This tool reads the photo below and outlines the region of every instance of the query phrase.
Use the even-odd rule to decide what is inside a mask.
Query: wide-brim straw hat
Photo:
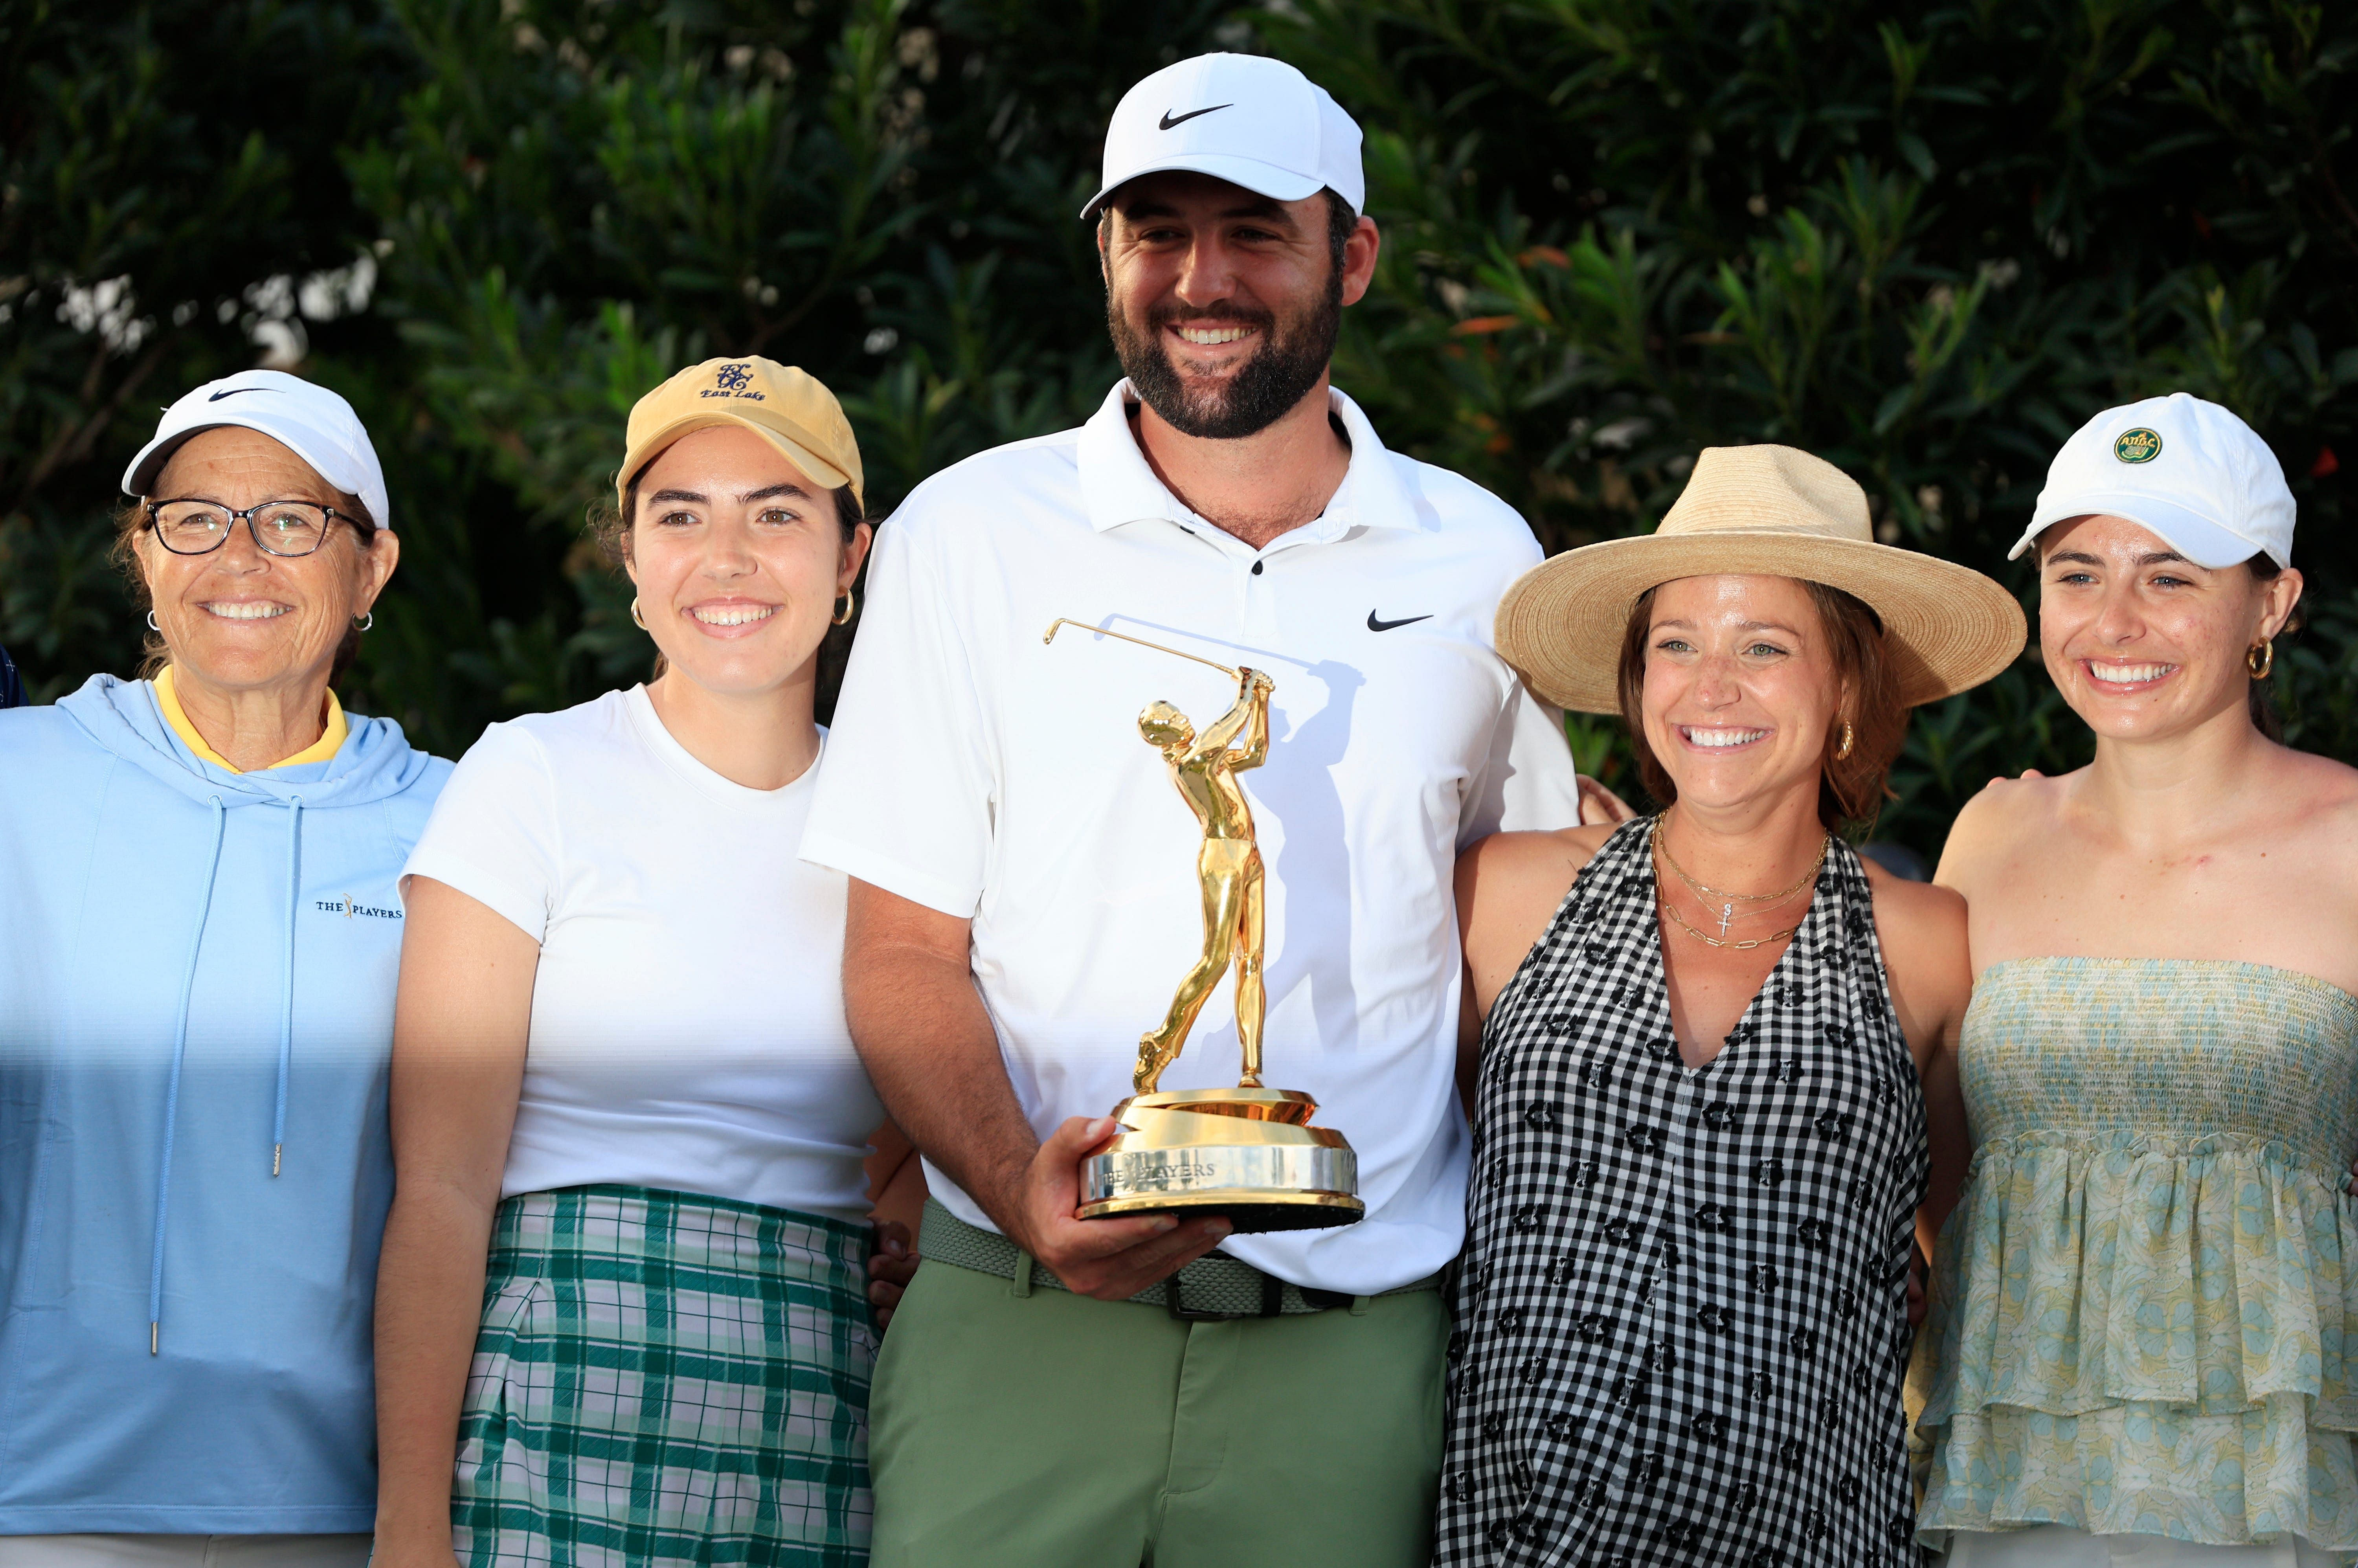
[[[1501,654],[1546,700],[1577,712],[1618,712],[1618,666],[1630,609],[1640,595],[1671,580],[1699,576],[1764,575],[1808,580],[1843,590],[1868,605],[1880,619],[1904,703],[1911,707],[1971,688],[2002,671],[2024,648],[2028,628],[2019,604],[2003,586],[1970,568],[1875,541],[1866,493],[1853,478],[1823,460],[1790,447],[1765,445],[1704,449],[1679,499],[1652,535],[1600,542],[1557,556],[1531,569],[1508,589],[1496,615],[1496,642]]]

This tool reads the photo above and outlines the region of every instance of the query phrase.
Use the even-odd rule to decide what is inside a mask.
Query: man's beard
[[[1200,438],[1238,439],[1259,433],[1293,410],[1327,371],[1337,337],[1342,303],[1339,267],[1331,274],[1320,302],[1282,334],[1272,313],[1231,304],[1217,307],[1217,318],[1258,329],[1262,341],[1257,351],[1220,384],[1192,388],[1174,363],[1163,332],[1166,326],[1212,313],[1165,306],[1150,312],[1143,334],[1132,328],[1109,292],[1108,324],[1120,364],[1143,403],[1179,432]]]

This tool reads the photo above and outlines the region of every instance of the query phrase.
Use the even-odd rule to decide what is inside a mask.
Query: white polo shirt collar
[[[1211,537],[1212,544],[1249,554],[1259,553],[1192,511],[1158,479],[1138,443],[1129,411],[1140,400],[1127,378],[1117,384],[1080,432],[1076,454],[1085,506],[1089,525],[1098,533],[1141,521],[1165,520]],[[1342,424],[1352,452],[1346,476],[1319,518],[1281,535],[1268,548],[1339,539],[1355,528],[1415,529],[1421,526],[1416,502],[1402,482],[1397,466],[1358,406],[1345,394],[1329,387],[1330,410]]]

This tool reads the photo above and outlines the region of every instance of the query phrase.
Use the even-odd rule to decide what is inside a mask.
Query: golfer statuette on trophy
[[[1262,1087],[1264,876],[1250,807],[1235,775],[1267,760],[1271,679],[1264,672],[1228,666],[1099,627],[1061,618],[1047,628],[1046,642],[1065,624],[1219,668],[1238,683],[1235,704],[1201,732],[1171,703],[1156,700],[1139,718],[1141,736],[1163,752],[1174,784],[1204,828],[1196,862],[1204,924],[1203,953],[1182,979],[1164,1019],[1141,1039],[1131,1095],[1113,1109],[1120,1130],[1108,1146],[1082,1162],[1079,1215],[1085,1218],[1166,1209],[1225,1215],[1238,1232],[1329,1227],[1356,1221],[1365,1210],[1356,1193],[1356,1155],[1339,1131],[1308,1125],[1317,1105],[1306,1093]],[[1158,1092],[1160,1074],[1178,1056],[1210,991],[1232,968],[1242,1071],[1236,1088]]]

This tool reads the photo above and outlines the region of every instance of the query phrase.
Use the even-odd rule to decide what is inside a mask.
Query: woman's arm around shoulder
[[[1458,1062],[1459,1090],[1470,1114],[1483,1023],[1498,996],[1541,935],[1579,874],[1619,825],[1607,823],[1556,830],[1499,833],[1479,840],[1459,855],[1455,874],[1455,892],[1465,970],[1462,978]]]
[[[1964,805],[1950,828],[1933,879],[1934,885],[1955,890],[1970,902],[2002,871],[2034,824],[2046,822],[2057,808],[2065,781],[2031,770],[2016,778],[1995,778]]]

